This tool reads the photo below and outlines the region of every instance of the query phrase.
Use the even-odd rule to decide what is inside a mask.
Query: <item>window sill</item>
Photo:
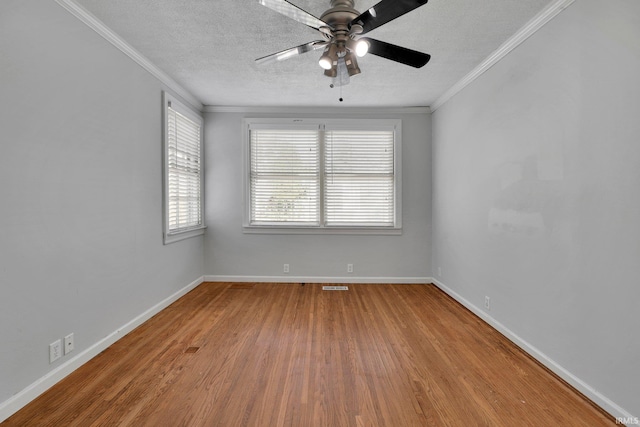
[[[269,234],[294,235],[298,234],[303,235],[389,235],[402,235],[402,228],[380,227],[299,227],[293,226],[289,227],[277,226],[245,226],[243,228],[243,233],[248,234]]]
[[[203,235],[207,226],[203,226],[198,228],[167,234],[164,234],[164,243],[165,245],[169,244],[190,238]]]

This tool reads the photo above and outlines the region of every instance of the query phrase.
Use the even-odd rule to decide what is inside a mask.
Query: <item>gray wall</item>
[[[341,110],[341,118],[402,118],[403,204],[403,234],[399,236],[327,235],[273,235],[243,234],[243,163],[242,118],[247,117],[339,117],[325,113],[290,113],[274,110],[272,114],[256,113],[214,112],[205,115],[206,167],[206,220],[209,228],[205,238],[205,270],[208,275],[244,277],[257,276],[266,279],[283,276],[283,263],[290,263],[290,277],[359,278],[424,278],[430,276],[431,220],[430,190],[431,138],[430,114],[398,112],[390,114],[379,112],[367,114],[349,114],[348,110]],[[354,274],[347,274],[346,263],[354,263]]]
[[[206,114],[207,236],[163,246],[161,211],[161,83],[51,0],[4,0],[0,8],[0,139],[0,351],[0,404],[69,359],[70,355],[49,366],[47,344],[74,331],[77,354],[202,275],[279,277],[285,262],[291,264],[291,276],[346,278],[346,262],[355,264],[354,278],[420,278],[432,275],[432,269],[441,282],[480,308],[486,294],[492,298],[490,315],[589,386],[633,414],[640,413],[636,390],[640,379],[640,341],[637,334],[640,260],[640,152],[639,27],[640,3],[633,0],[601,2],[579,0],[433,115],[434,155],[432,163],[430,114],[354,114],[350,117],[389,117],[403,119],[403,232],[402,236],[260,235],[242,233],[242,118],[292,116],[289,112]],[[336,117],[325,113],[300,113],[296,116]]]
[[[629,0],[608,1],[578,0],[550,23],[433,114],[434,214],[434,273],[441,267],[440,281],[475,306],[483,307],[485,295],[492,297],[491,316],[596,391],[636,416],[640,414],[638,391],[640,380],[640,342],[638,312],[640,297],[640,109],[640,24],[640,2]]]
[[[191,239],[168,246],[162,245],[161,138],[161,83],[52,0],[3,0],[0,5],[0,148],[0,344],[0,404],[41,377],[193,281],[203,274],[203,238]],[[48,358],[48,343],[74,332],[76,350],[50,366]]]

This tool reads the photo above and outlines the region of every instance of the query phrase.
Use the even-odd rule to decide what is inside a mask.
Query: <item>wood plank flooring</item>
[[[432,285],[349,285],[349,291],[323,291],[321,284],[253,284],[205,283],[126,336],[4,422],[1,426],[332,426],[408,426],[613,426],[616,422],[529,358],[510,342]]]

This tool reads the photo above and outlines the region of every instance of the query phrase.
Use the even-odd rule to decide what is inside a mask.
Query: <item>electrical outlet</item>
[[[438,266],[437,270],[439,278],[440,277],[442,276],[442,270],[440,266]]]
[[[485,296],[485,300],[484,305],[487,310],[490,310],[490,298],[489,296]]]
[[[72,333],[64,337],[64,353],[65,355],[69,353],[74,350],[74,334]]]
[[[284,264],[283,267],[283,272],[285,273],[289,273],[290,271],[290,265],[288,264]]]
[[[347,273],[353,273],[353,264],[347,264]]]
[[[49,345],[49,355],[50,363],[52,363],[58,359],[62,356],[62,346],[61,341],[59,338],[58,340],[54,342]]]

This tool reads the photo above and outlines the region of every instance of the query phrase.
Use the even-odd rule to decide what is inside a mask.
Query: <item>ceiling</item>
[[[325,76],[317,63],[322,51],[313,51],[281,62],[257,65],[254,59],[322,38],[316,31],[259,4],[257,0],[74,0],[112,30],[207,106],[249,106],[324,107],[337,105],[356,107],[399,107],[428,106],[471,71],[551,2],[547,0],[431,0],[425,5],[368,33],[370,37],[430,54],[432,59],[424,68],[416,69],[372,55],[358,59],[362,73],[351,78],[350,84],[340,88],[330,88],[331,79]],[[330,0],[290,0],[295,5],[318,17],[330,6]],[[378,0],[355,0],[355,8],[363,12],[376,4]],[[338,102],[341,95],[345,102]]]

